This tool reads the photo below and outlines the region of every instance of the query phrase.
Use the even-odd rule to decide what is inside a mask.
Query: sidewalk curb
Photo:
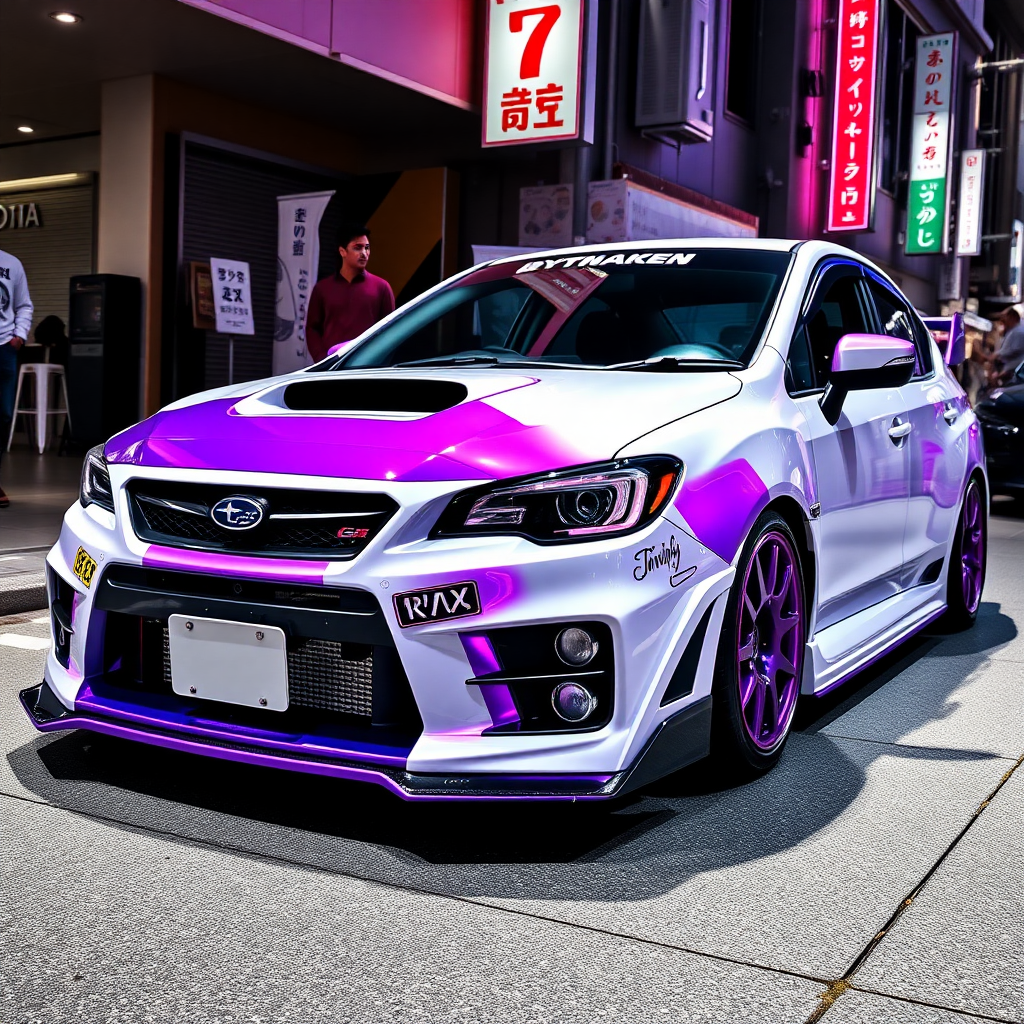
[[[0,577],[0,617],[46,608],[47,602],[45,571],[24,573],[9,577]]]

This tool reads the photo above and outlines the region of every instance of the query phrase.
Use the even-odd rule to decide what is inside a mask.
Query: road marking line
[[[30,622],[33,624],[50,624],[50,618],[49,615],[31,619]]]
[[[27,650],[44,650],[49,648],[50,644],[49,638],[43,638],[28,636],[17,634],[0,634],[0,646],[12,647]]]

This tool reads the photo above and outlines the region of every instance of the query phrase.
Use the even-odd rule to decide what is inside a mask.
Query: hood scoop
[[[355,378],[326,378],[294,381],[283,386],[279,385],[243,400],[232,411],[241,416],[287,415],[291,414],[397,420],[417,419],[449,409],[465,401],[469,391],[464,384],[449,380],[359,377]]]

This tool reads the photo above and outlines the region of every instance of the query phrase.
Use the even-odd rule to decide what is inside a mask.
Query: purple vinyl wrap
[[[747,460],[740,457],[693,479],[686,479],[674,504],[698,540],[728,562],[732,561],[759,512],[767,503],[769,495],[767,487]]]
[[[264,558],[189,549],[150,545],[143,558],[143,565],[154,568],[204,572],[232,576],[245,576],[262,579],[311,584],[323,584],[324,573],[331,564],[325,561],[312,561]]]
[[[495,727],[513,724],[520,720],[511,692],[506,684],[498,683],[488,683],[481,681],[479,685],[489,714]],[[490,675],[501,671],[501,665],[491,642],[484,634],[459,634],[474,676],[478,677]]]
[[[241,416],[235,411],[236,399],[220,399],[181,409],[161,412],[113,437],[104,448],[108,461],[145,467],[279,473],[358,479],[431,482],[505,478],[569,466],[608,456],[608,452],[587,451],[564,440],[548,426],[523,424],[482,401],[470,401],[417,420],[396,420],[304,415]]]

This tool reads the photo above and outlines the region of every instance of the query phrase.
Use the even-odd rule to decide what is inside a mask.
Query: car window
[[[757,349],[793,258],[789,252],[709,248],[691,251],[668,249],[658,252],[588,252],[496,264],[479,268],[402,310],[356,345],[316,367],[317,371],[443,361],[473,362],[477,365],[545,361],[592,369],[627,363],[667,360],[705,370],[708,363],[746,363]]]
[[[915,346],[916,358],[914,376],[920,376],[930,370],[930,347],[919,338],[915,329],[915,318],[908,303],[889,288],[874,278],[869,276],[868,285],[875,307],[882,332],[892,337],[912,342]]]
[[[860,276],[844,267],[836,271],[833,279],[825,278],[804,320],[816,385],[819,389],[827,383],[831,369],[833,354],[840,338],[849,333],[867,333],[869,329],[862,293]]]
[[[931,343],[931,335],[919,316],[912,311],[912,323],[914,330],[914,338],[917,355],[914,377],[925,376],[931,373],[934,367],[933,363]]]
[[[786,369],[786,379],[787,389],[792,395],[815,389],[815,382],[806,325],[801,324],[791,341]]]

